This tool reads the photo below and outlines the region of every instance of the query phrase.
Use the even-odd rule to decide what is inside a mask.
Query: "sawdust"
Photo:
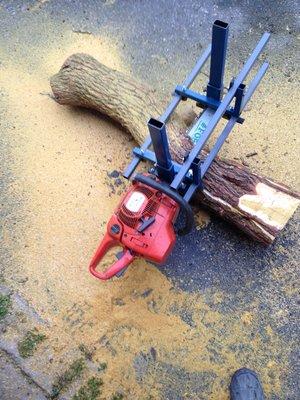
[[[210,217],[208,213],[203,210],[199,209],[197,209],[194,215],[195,221],[195,225],[197,230],[199,230],[204,228],[208,225],[210,221]]]
[[[203,296],[177,291],[159,269],[140,260],[135,262],[123,278],[104,284],[91,277],[87,269],[88,262],[97,245],[106,223],[118,201],[120,187],[109,182],[108,173],[114,170],[123,170],[132,146],[127,135],[109,121],[99,115],[83,110],[60,107],[48,96],[41,95],[49,92],[49,76],[56,72],[66,57],[73,52],[86,51],[112,68],[127,69],[113,42],[103,38],[68,33],[58,42],[56,47],[32,50],[30,58],[39,58],[35,68],[29,68],[26,59],[12,63],[6,54],[1,70],[0,85],[5,94],[6,116],[11,125],[7,132],[13,145],[13,172],[18,178],[10,188],[11,194],[21,196],[23,202],[17,227],[14,232],[4,224],[5,236],[14,253],[14,263],[5,269],[5,281],[28,299],[51,326],[47,341],[37,351],[35,360],[39,360],[39,370],[53,374],[71,361],[72,350],[83,343],[95,349],[94,359],[108,364],[104,380],[103,397],[108,399],[115,390],[122,388],[129,399],[163,398],[163,388],[158,378],[166,363],[190,372],[208,373],[209,383],[203,390],[203,396],[212,400],[226,398],[229,378],[232,372],[243,365],[254,368],[260,373],[267,394],[280,393],[280,377],[286,361],[282,355],[280,367],[276,362],[277,355],[282,353],[283,345],[272,329],[262,333],[257,328],[261,319],[256,304],[249,304],[249,311],[240,315],[219,312],[217,308],[226,295],[220,292],[205,293],[212,300],[209,306]],[[137,381],[134,361],[141,352],[147,355],[152,354],[147,365],[148,373]],[[46,344],[54,355],[51,365],[44,356]],[[192,325],[185,321],[180,311],[188,310],[193,321]],[[192,399],[187,381],[185,398]],[[28,281],[18,284],[16,277],[27,277]]]
[[[250,325],[252,323],[253,319],[253,315],[249,312],[246,312],[242,314],[241,318],[242,322],[246,325]]]
[[[33,4],[28,6],[27,9],[29,11],[33,12],[37,10],[43,6],[43,5],[49,1],[50,0],[38,0],[34,2],[33,3]]]

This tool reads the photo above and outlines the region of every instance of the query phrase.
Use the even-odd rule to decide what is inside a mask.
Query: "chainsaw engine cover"
[[[179,210],[179,206],[176,202],[166,195],[156,190],[138,182],[135,182],[124,195],[107,226],[107,235],[137,255],[159,264],[165,262],[173,247],[176,239],[173,224],[177,217]]]

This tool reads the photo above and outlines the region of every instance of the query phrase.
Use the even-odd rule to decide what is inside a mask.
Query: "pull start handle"
[[[128,248],[124,248],[123,254],[122,254],[121,258],[117,260],[114,264],[104,271],[102,272],[96,270],[97,266],[109,250],[113,247],[120,246],[120,243],[106,234],[97,249],[89,266],[89,269],[92,275],[101,280],[107,280],[111,278],[116,275],[124,269],[128,267],[132,261],[136,258],[131,252]]]

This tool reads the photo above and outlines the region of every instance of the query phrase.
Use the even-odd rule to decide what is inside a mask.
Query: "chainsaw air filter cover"
[[[139,186],[138,190],[130,191],[124,200],[117,212],[118,217],[123,224],[129,227],[133,228],[137,228],[141,221],[153,216],[156,212],[159,206],[159,197],[157,197],[157,191],[156,193],[151,189],[144,186]]]

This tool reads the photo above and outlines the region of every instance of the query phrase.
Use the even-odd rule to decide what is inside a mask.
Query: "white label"
[[[188,134],[189,138],[190,137],[194,144],[196,144],[201,137],[213,115],[214,115],[215,111],[208,108],[200,115],[200,116],[196,121],[190,130]]]
[[[125,204],[127,209],[132,212],[138,212],[146,199],[146,196],[144,195],[140,192],[133,192],[128,200]]]

